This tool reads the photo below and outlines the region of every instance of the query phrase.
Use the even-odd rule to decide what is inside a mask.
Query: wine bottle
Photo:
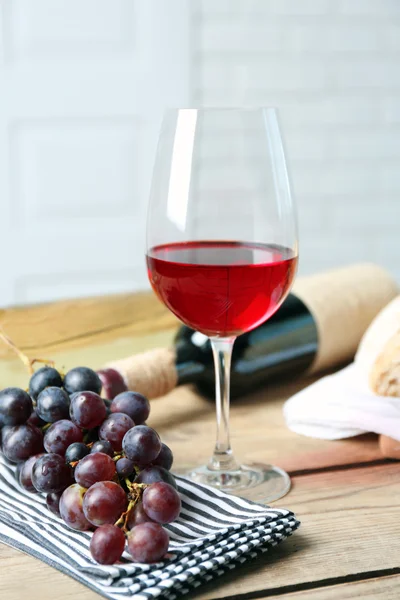
[[[291,293],[272,317],[259,327],[238,337],[234,345],[231,370],[231,392],[232,398],[245,394],[264,386],[269,382],[281,378],[291,380],[303,373],[314,373],[352,360],[362,336],[377,313],[398,293],[396,284],[386,271],[375,265],[362,264],[343,268],[307,277],[299,277]],[[211,346],[207,336],[182,325],[176,334],[174,346],[170,348],[159,348],[110,363],[107,367],[117,370],[123,377],[129,389],[135,390],[151,398],[163,396],[178,385],[193,383],[204,395],[213,396],[215,383]]]

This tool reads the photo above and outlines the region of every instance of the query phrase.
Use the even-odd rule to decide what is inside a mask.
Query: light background
[[[165,105],[277,105],[280,110],[299,213],[301,258],[300,274],[363,260],[375,261],[387,267],[400,282],[400,0],[153,0],[0,0],[0,261],[1,269],[0,306],[144,288],[148,287],[143,258],[145,209],[160,116]]]

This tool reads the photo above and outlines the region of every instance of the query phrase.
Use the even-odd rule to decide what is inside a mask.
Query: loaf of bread
[[[393,352],[393,346],[396,346],[395,338],[400,339],[400,295],[398,295],[381,310],[371,323],[361,339],[355,358],[355,362],[363,372],[370,383],[371,388],[375,391],[376,380],[380,377],[381,369],[388,364],[386,357]]]
[[[386,343],[378,356],[372,366],[369,377],[369,383],[372,390],[377,394],[383,396],[389,396],[400,397],[400,328]]]
[[[400,296],[396,296],[375,318],[361,340],[355,359],[357,364],[365,374],[368,379],[370,387],[374,393],[384,396],[400,396]]]
[[[400,402],[400,296],[397,296],[381,311],[371,324],[361,341],[355,359],[368,378],[370,389],[378,395],[385,396],[398,397]],[[383,457],[400,460],[400,442],[388,436],[380,435],[379,444]]]

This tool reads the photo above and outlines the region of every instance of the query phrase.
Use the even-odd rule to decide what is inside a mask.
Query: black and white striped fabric
[[[40,494],[33,495],[20,488],[14,477],[15,468],[11,466],[0,455],[0,540],[38,558],[81,582],[104,596],[115,600],[126,597],[136,600],[141,600],[158,597],[172,600],[217,577],[276,545],[290,535],[300,525],[293,513],[283,509],[270,508],[196,484],[182,478],[177,478],[182,500],[182,510],[178,521],[168,526],[171,541],[168,555],[162,562],[151,565],[141,565],[130,562],[128,553],[121,562],[113,566],[99,566],[92,560],[89,550],[90,533],[72,531],[62,521],[47,510],[44,499]]]

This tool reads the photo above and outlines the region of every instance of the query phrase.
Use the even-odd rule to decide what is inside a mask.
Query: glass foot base
[[[220,489],[228,493],[231,493],[255,501],[267,504],[280,498],[287,494],[290,489],[291,483],[288,474],[280,468],[269,465],[255,463],[247,465],[242,465],[238,469],[229,471],[215,471],[206,466],[199,467],[195,469],[187,471],[175,471],[177,475],[182,475],[196,482]]]

